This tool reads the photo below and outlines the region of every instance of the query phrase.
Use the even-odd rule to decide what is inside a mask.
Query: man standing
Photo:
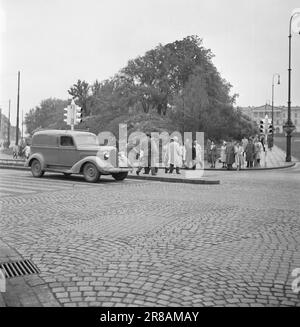
[[[253,143],[252,138],[250,138],[245,150],[246,155],[247,167],[248,168],[252,168],[253,166],[254,157],[255,153],[255,147]]]
[[[235,155],[234,146],[232,141],[231,141],[227,143],[225,153],[226,151],[226,159],[227,169],[229,170],[233,169],[232,168],[233,163],[235,163]]]
[[[151,175],[156,175],[155,166],[155,159],[157,156],[158,150],[155,141],[151,139],[151,135],[147,133],[147,138],[142,141],[140,150],[141,150],[142,155],[141,160],[141,166],[137,169],[136,174],[139,175],[139,174],[142,169],[143,166],[144,168],[144,174],[149,174],[150,170],[151,171]]]
[[[196,141],[198,140],[194,140],[193,142],[192,151],[192,160],[193,164],[192,169],[195,170],[196,170],[197,166],[197,164],[200,164],[200,167],[203,168],[202,166],[201,149],[201,145]]]

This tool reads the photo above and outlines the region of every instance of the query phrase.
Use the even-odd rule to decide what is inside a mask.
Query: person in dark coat
[[[253,163],[255,154],[255,146],[252,139],[250,138],[248,143],[245,149],[247,165],[247,168],[249,168],[253,167]]]
[[[144,174],[149,174],[151,170],[151,175],[157,175],[155,167],[152,163],[152,155],[157,156],[158,150],[155,141],[151,139],[151,135],[147,133],[147,139],[143,140],[141,144],[141,149],[142,155],[141,160],[141,164],[138,168],[136,172],[138,176],[142,169],[143,166],[144,168]]]
[[[209,161],[211,164],[211,168],[215,168],[215,164],[217,159],[217,148],[213,141],[212,141],[209,148]]]
[[[225,152],[226,154],[226,159],[227,169],[229,170],[233,169],[232,168],[233,163],[235,163],[235,154],[234,145],[232,141],[231,141],[227,143]]]

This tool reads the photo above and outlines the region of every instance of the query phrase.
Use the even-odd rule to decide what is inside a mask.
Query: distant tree
[[[25,116],[25,123],[27,131],[30,135],[31,133],[38,128],[66,128],[66,125],[63,120],[64,118],[64,108],[68,105],[68,101],[54,98],[50,98],[42,101],[40,105],[35,108],[32,108]]]

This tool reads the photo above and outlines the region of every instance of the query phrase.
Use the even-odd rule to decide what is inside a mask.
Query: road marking
[[[21,189],[4,188],[0,187],[0,192],[2,191],[6,191],[14,193],[37,193],[33,190],[28,190],[20,188]]]
[[[39,186],[40,185],[44,186],[44,188],[50,186],[57,188],[63,188],[68,187],[75,183],[62,183],[59,181],[46,181],[48,180],[40,181],[31,180],[17,179],[19,180],[13,179],[9,179],[0,177],[0,186],[3,182],[4,184],[6,183],[18,185],[22,184],[27,185],[35,185]]]
[[[11,186],[15,186],[19,188],[25,189],[40,190],[53,190],[58,189],[54,187],[50,187],[46,185],[44,187],[40,187],[33,184],[29,185],[26,184],[28,183],[20,184],[22,185],[15,183],[8,183],[10,182],[2,183],[4,182],[0,180],[0,188],[5,189],[10,187]]]

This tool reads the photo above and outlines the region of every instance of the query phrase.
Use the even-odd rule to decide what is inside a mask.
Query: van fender
[[[27,160],[24,165],[26,166],[24,167],[31,167],[31,166],[33,159],[38,159],[41,164],[42,170],[46,169],[45,168],[45,161],[43,155],[39,153],[34,153],[34,154],[30,156]]]
[[[114,168],[112,164],[110,162],[103,160],[100,158],[96,156],[89,156],[82,159],[75,164],[74,164],[70,170],[70,173],[77,174],[79,174],[83,166],[86,162],[90,162],[94,164],[102,174],[108,173],[110,169]]]

